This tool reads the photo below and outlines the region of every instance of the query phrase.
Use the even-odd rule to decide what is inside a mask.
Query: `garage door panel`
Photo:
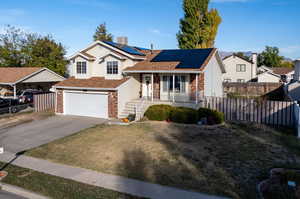
[[[65,114],[70,115],[86,116],[90,117],[107,118],[108,118],[108,98],[107,94],[91,93],[82,93],[70,92],[66,92],[65,95]]]

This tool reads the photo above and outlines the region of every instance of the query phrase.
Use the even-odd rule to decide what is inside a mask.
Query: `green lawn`
[[[138,197],[128,195],[105,189],[89,185],[84,184],[54,176],[49,175],[42,173],[10,165],[5,170],[9,173],[7,177],[2,181],[5,183],[17,186],[55,199],[138,199]],[[0,168],[5,164],[0,162]]]
[[[228,196],[232,198],[256,198],[256,184],[266,177],[269,169],[273,167],[290,164],[294,166],[300,161],[299,151],[300,143],[295,137],[283,135],[282,131],[286,132],[290,130],[277,130],[264,126],[252,124],[228,124],[216,127],[199,127],[192,125],[188,126],[156,122],[138,123],[128,126],[116,126],[102,125],[82,131],[72,136],[53,142],[30,151],[26,154],[52,161],[85,168],[112,174],[119,175],[165,185],[212,194]]]

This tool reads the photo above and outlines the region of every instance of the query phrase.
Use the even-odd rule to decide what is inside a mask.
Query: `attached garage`
[[[123,109],[123,105],[119,101],[123,100],[127,101],[128,96],[136,97],[134,95],[130,94],[130,90],[127,90],[120,86],[128,82],[130,78],[125,78],[118,80],[108,80],[102,77],[94,77],[87,79],[76,79],[72,77],[55,85],[53,89],[56,93],[56,110],[55,110],[57,114],[83,116],[109,119],[110,118],[118,118],[119,108]],[[119,90],[121,94],[119,96]]]
[[[68,91],[64,91],[64,114],[69,115],[85,116],[90,117],[104,118],[108,118],[108,93],[102,92],[84,92]]]

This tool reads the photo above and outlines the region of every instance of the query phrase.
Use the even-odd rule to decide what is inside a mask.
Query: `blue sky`
[[[176,34],[179,29],[179,19],[183,16],[182,5],[182,0],[25,0],[13,0],[9,1],[3,1],[0,8],[0,33],[3,32],[3,28],[6,24],[10,24],[28,31],[51,35],[66,46],[69,55],[85,47],[92,42],[92,36],[97,25],[106,21],[109,31],[115,36],[128,36],[130,44],[149,48],[152,42],[157,49],[166,49],[177,48]],[[210,7],[217,8],[223,19],[216,41],[216,47],[224,51],[253,51],[260,52],[267,45],[280,47],[282,55],[292,58],[300,58],[300,0],[211,0]]]

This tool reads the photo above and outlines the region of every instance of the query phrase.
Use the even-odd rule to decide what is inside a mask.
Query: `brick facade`
[[[190,77],[190,96],[191,100],[195,100],[196,98],[196,74],[191,74]],[[200,73],[202,74],[199,74],[198,79],[198,92],[204,92],[204,73]]]
[[[64,113],[63,100],[63,90],[57,90],[56,95],[56,113],[62,113],[60,114]]]
[[[108,93],[108,114],[109,118],[118,118],[118,93],[117,91],[113,91]]]

